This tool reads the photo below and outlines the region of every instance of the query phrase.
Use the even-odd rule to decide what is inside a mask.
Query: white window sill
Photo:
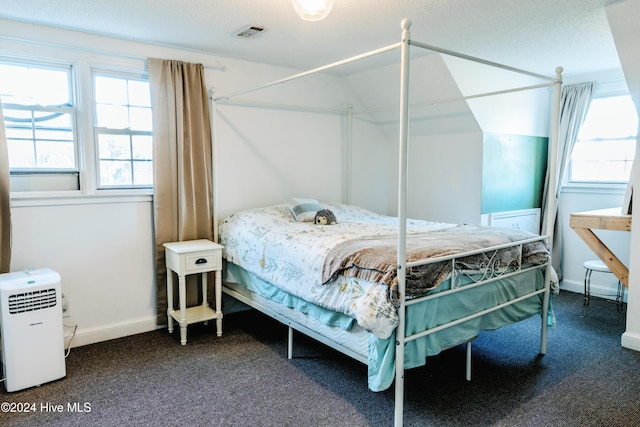
[[[573,183],[562,186],[561,191],[563,193],[578,193],[601,194],[620,194],[622,195],[626,192],[627,186],[626,184],[597,184],[593,183],[587,184],[582,184]]]
[[[95,194],[84,194],[78,191],[44,192],[15,192],[11,193],[11,207],[18,207],[47,206],[66,205],[101,204],[122,203],[152,202],[153,198],[153,194],[152,190],[130,190],[126,191],[118,190],[101,191]]]

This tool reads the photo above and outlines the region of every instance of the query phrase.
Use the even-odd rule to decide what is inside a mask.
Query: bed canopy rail
[[[555,81],[555,78],[506,65],[491,61],[486,60],[479,58],[445,49],[432,45],[412,40],[407,43],[408,44],[447,55],[456,57],[478,63],[490,66],[490,67],[497,68],[512,72],[517,73],[544,80]],[[406,20],[402,22],[408,21],[407,26],[411,26],[411,20]]]
[[[277,104],[246,100],[233,100],[233,98],[292,81],[375,56],[402,48],[402,41],[371,51],[308,70],[254,87],[237,91],[221,96],[217,96],[211,91],[211,100],[216,103],[230,105],[286,109],[293,108],[311,112],[328,112],[348,114],[347,109],[330,109],[299,105]],[[448,99],[436,100],[429,102],[409,105],[410,108],[453,102],[543,88],[555,85],[559,76],[553,77],[525,70],[446,49],[433,45],[414,40],[406,39],[407,44],[413,46],[477,63],[547,81],[547,83],[517,87],[496,91],[487,92]],[[397,110],[401,107],[387,107],[385,108],[356,111],[351,111],[352,115],[383,111]],[[401,24],[404,29],[405,22],[408,30],[412,24],[410,19],[404,19]]]
[[[401,296],[406,294],[406,245],[408,166],[407,144],[408,140],[409,109],[418,107],[504,94],[513,92],[551,87],[555,90],[548,159],[548,191],[554,191],[557,163],[557,153],[560,100],[560,92],[562,84],[562,67],[556,68],[556,75],[551,77],[471,56],[412,40],[410,32],[411,20],[405,18],[401,23],[402,33],[401,42],[306,71],[262,85],[221,96],[214,97],[212,93],[210,98],[215,107],[215,103],[260,107],[269,107],[274,105],[258,102],[233,100],[233,98],[285,83],[394,50],[400,48],[400,77],[399,106],[355,112],[350,105],[346,110],[332,110],[303,107],[308,112],[330,112],[348,115],[350,131],[351,120],[355,115],[381,111],[399,110],[399,119],[400,125],[398,147],[399,156],[398,187],[398,210],[397,269],[398,291]],[[411,46],[425,49],[507,71],[543,80],[544,83],[466,96],[454,99],[448,99],[413,105],[409,105],[410,51]],[[395,401],[394,422],[395,426],[403,426],[404,378],[404,343],[415,338],[405,337],[405,311],[407,304],[412,304],[403,298],[399,298],[398,316],[399,320],[396,330]],[[547,322],[547,311],[549,299],[552,268],[548,262],[545,268],[545,288],[534,295],[543,294],[543,312],[541,325],[540,354],[546,354]],[[541,238],[546,240],[551,250],[554,221],[547,221],[546,231]],[[555,212],[555,197],[547,197],[546,212]],[[301,108],[302,107],[274,104],[276,108]],[[214,194],[218,192],[214,184]],[[349,144],[352,137],[349,132]],[[347,155],[351,156],[350,149]]]
[[[386,112],[399,110],[400,106],[392,106],[358,110],[354,110],[351,106],[345,109],[335,108],[327,108],[304,105],[262,102],[263,101],[233,99],[233,97],[267,88],[275,85],[275,83],[261,86],[248,91],[242,91],[235,94],[231,94],[221,97],[215,97],[212,88],[211,93],[210,100],[219,105],[227,105],[244,107],[261,108],[277,110],[289,110],[314,113],[320,113],[346,115],[356,116],[365,114]],[[454,102],[464,101],[486,97],[501,95],[512,93],[553,87],[556,81],[539,84],[522,86],[512,88],[469,95],[410,104],[409,109],[432,106]],[[305,74],[306,77],[311,74]],[[284,83],[280,81],[277,83]]]
[[[273,86],[281,84],[298,79],[344,65],[349,63],[354,62],[390,51],[396,49],[400,46],[400,43],[396,43],[379,49],[355,56],[329,64],[315,68],[281,79],[256,87],[244,90],[237,91],[230,94],[214,98],[215,103],[223,100],[227,100],[234,97],[253,92]]]
[[[551,83],[545,83],[534,85],[524,86],[501,90],[481,93],[452,98],[442,99],[417,103],[408,105],[410,109],[416,108],[433,106],[447,103],[463,101],[493,96],[501,95],[518,92],[538,89],[547,88],[554,86],[555,82]],[[388,107],[384,107],[365,110],[354,111],[353,115],[367,114],[374,113],[378,113],[398,110],[399,106],[392,106]]]
[[[226,98],[216,102],[219,105],[224,105],[257,108],[262,108],[272,110],[277,110],[316,113],[323,114],[330,114],[345,115],[349,113],[347,109],[317,107],[309,106],[266,102],[247,100],[238,100]]]

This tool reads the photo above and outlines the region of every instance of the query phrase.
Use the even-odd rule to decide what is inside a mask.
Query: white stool
[[[586,316],[588,311],[591,297],[590,287],[591,275],[593,271],[604,273],[612,273],[605,263],[600,260],[588,260],[583,265],[586,270],[584,282],[584,300],[583,304],[582,317]],[[618,280],[618,287],[616,297],[616,303],[618,310],[621,314],[624,313],[623,304],[624,288],[621,282]]]

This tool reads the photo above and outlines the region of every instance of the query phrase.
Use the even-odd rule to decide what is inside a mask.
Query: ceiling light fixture
[[[331,11],[333,4],[333,0],[292,0],[295,11],[301,19],[309,21],[318,21],[326,18]]]

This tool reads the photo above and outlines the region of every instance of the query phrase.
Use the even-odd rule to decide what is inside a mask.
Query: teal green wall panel
[[[483,151],[482,202],[482,214],[524,209],[541,208],[545,173],[547,165],[548,138],[529,136],[493,134],[485,134]]]

